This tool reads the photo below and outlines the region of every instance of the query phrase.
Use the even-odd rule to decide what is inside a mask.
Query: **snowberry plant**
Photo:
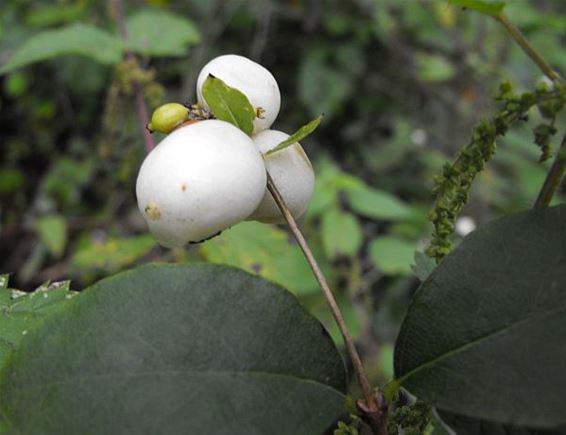
[[[234,268],[205,264],[181,265],[148,265],[107,278],[78,293],[70,290],[68,282],[42,286],[31,294],[8,289],[8,275],[0,276],[0,434],[268,434],[272,435],[441,434],[565,434],[564,398],[566,387],[566,205],[549,206],[566,170],[566,134],[554,153],[551,146],[566,99],[566,83],[507,19],[504,0],[450,0],[454,4],[484,13],[496,19],[549,79],[531,91],[517,93],[509,83],[501,84],[496,115],[477,124],[470,140],[435,180],[435,201],[429,217],[434,228],[427,254],[416,254],[414,272],[422,282],[412,299],[395,345],[394,379],[376,389],[372,386],[331,291],[295,220],[305,211],[313,191],[314,170],[299,142],[320,124],[320,116],[290,135],[276,130],[281,98],[273,73],[249,59],[231,54],[212,59],[198,75],[196,104],[168,103],[156,109],[146,129],[168,135],[154,148],[151,136],[145,136],[150,151],[141,166],[135,187],[139,209],[156,240],[167,248],[203,241],[244,220],[287,223],[313,271],[342,334],[349,362],[347,366],[325,329],[300,304],[290,292],[266,280]],[[497,151],[496,140],[531,114],[539,122],[534,128],[534,141],[541,150],[541,161],[555,156],[532,210],[495,220],[471,232],[456,249],[451,250],[451,233],[475,178]],[[349,380],[356,377],[360,392],[348,397]]]

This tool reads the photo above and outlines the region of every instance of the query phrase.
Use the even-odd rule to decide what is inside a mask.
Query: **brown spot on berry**
[[[160,209],[157,204],[156,204],[152,202],[146,206],[144,210],[149,219],[153,221],[159,220],[161,217],[161,213]]]
[[[188,187],[187,183],[183,183],[181,186],[181,190],[184,192],[186,192],[186,191]]]

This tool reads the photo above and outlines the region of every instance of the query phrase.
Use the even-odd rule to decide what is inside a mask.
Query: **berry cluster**
[[[248,135],[231,123],[205,116],[196,121],[189,116],[194,107],[171,103],[157,109],[148,128],[159,131],[170,132],[145,159],[139,171],[136,186],[138,206],[157,241],[165,247],[176,247],[210,238],[227,228],[246,219],[275,223],[282,222],[282,215],[266,187],[266,170],[268,171],[294,217],[299,217],[306,209],[314,188],[314,173],[309,160],[298,142],[273,153],[266,154],[287,139],[290,135],[270,129],[280,110],[280,92],[276,81],[272,74],[262,66],[244,57],[235,55],[224,55],[211,60],[200,72],[197,83],[198,110],[209,114],[209,104],[203,96],[203,85],[208,77],[215,77],[247,96],[257,115],[254,120],[252,136]]]

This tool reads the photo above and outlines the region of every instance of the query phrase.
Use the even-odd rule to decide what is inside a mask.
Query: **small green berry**
[[[184,105],[177,103],[168,103],[158,107],[153,113],[151,118],[151,122],[147,125],[147,129],[152,133],[156,131],[167,134],[173,131],[180,124],[189,119],[189,109]]]

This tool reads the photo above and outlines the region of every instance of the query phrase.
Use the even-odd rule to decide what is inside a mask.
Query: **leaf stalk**
[[[364,402],[361,407],[364,412],[378,415],[382,413],[383,405],[374,392],[366,374],[360,357],[347,327],[343,316],[331,289],[308,244],[268,171],[267,173],[267,187],[274,200],[282,214],[289,228],[300,247],[320,287],[342,336],[345,346],[364,397]],[[382,427],[373,427],[379,435],[386,435]]]

